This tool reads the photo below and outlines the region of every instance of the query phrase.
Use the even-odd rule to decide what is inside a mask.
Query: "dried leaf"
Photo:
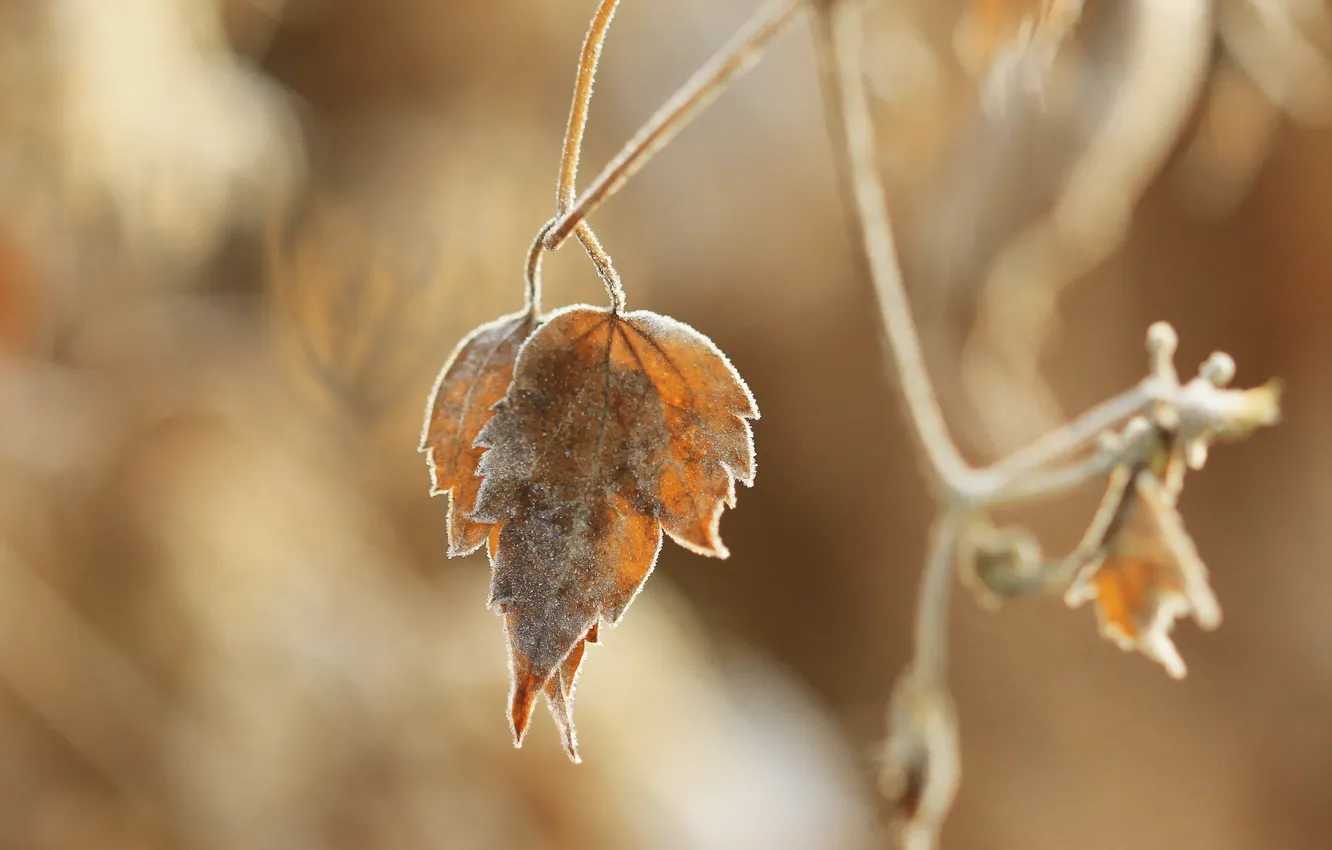
[[[619,314],[580,305],[553,314],[522,346],[510,388],[476,441],[488,449],[478,468],[483,477],[472,520],[496,524],[491,547],[493,571],[491,605],[505,617],[512,676],[510,716],[516,744],[522,741],[537,694],[545,688],[571,754],[576,759],[571,712],[573,681],[589,632],[594,638],[598,622],[618,623],[655,564],[663,531],[683,546],[706,556],[727,557],[717,529],[722,509],[735,503],[735,480],[751,485],[756,470],[749,420],[759,417],[752,395],[726,358],[707,338],[680,322],[648,312]]]
[[[441,371],[428,403],[420,450],[428,453],[433,495],[448,492],[450,500],[447,523],[450,558],[469,554],[486,542],[491,526],[467,517],[475,503],[481,480],[476,469],[485,450],[474,445],[478,434],[491,416],[491,408],[508,390],[520,347],[537,325],[536,319],[527,312],[505,316],[479,327],[460,343]]]
[[[1221,610],[1210,588],[1206,569],[1174,505],[1174,495],[1166,490],[1150,464],[1144,464],[1134,469],[1122,468],[1115,471],[1100,515],[1107,519],[1094,525],[1081,550],[1091,554],[1065,598],[1073,608],[1088,600],[1094,600],[1103,635],[1126,650],[1136,649],[1162,665],[1172,677],[1183,678],[1187,668],[1169,636],[1176,619],[1189,615],[1204,629],[1212,630],[1220,624]]]

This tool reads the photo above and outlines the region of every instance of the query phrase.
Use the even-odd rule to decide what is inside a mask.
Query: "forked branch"
[[[557,219],[565,214],[576,199],[576,182],[583,141],[589,114],[596,72],[606,36],[618,5],[618,0],[601,0],[589,27],[580,58],[567,128],[565,136],[557,189]],[[573,230],[591,260],[610,297],[612,309],[616,312],[624,310],[625,298],[622,282],[608,254],[587,222],[579,220]],[[555,222],[551,222],[544,226],[538,237],[538,243],[544,241]]]
[[[574,186],[596,62],[617,0],[604,0],[590,29],[581,60],[562,168],[559,219],[545,236],[547,249],[555,250],[582,225],[589,214],[624,185],[640,168],[722,92],[733,81],[755,65],[768,44],[793,20],[804,4],[801,0],[769,0],[740,31],[669,100],[658,109],[593,181],[588,190],[575,200]]]
[[[860,65],[861,17],[858,4],[836,0],[812,0],[817,10],[815,29],[826,104],[845,191],[856,220],[882,315],[890,361],[907,420],[941,507],[932,530],[916,613],[914,658],[897,680],[890,712],[884,787],[899,813],[900,843],[909,850],[932,849],[960,778],[955,720],[946,682],[949,589],[963,553],[987,559],[992,586],[981,589],[989,597],[1062,590],[1079,574],[1081,598],[1094,598],[1099,588],[1119,582],[1116,558],[1137,559],[1143,535],[1165,535],[1168,560],[1155,564],[1150,593],[1171,602],[1148,604],[1126,621],[1110,621],[1108,635],[1163,662],[1176,675],[1184,669],[1166,635],[1175,618],[1191,611],[1205,628],[1219,621],[1201,563],[1173,508],[1186,467],[1201,468],[1211,441],[1241,436],[1278,420],[1278,392],[1274,384],[1245,392],[1226,389],[1235,369],[1227,355],[1214,354],[1193,381],[1182,385],[1174,368],[1175,334],[1167,324],[1155,324],[1147,335],[1152,371],[1140,384],[983,470],[969,467],[950,435],[927,371],[896,254],[887,203],[877,164],[874,130]],[[1117,469],[1121,490],[1111,492],[1100,516],[1105,534],[1092,536],[1073,556],[1050,568],[1041,564],[1039,550],[1026,532],[1003,534],[989,524],[986,509],[1072,490]],[[1128,420],[1137,439],[1105,440]],[[970,539],[985,531],[998,548]],[[1146,542],[1152,556],[1164,550],[1154,541]]]

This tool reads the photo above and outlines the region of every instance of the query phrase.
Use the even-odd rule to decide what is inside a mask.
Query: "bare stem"
[[[994,507],[1001,504],[1013,504],[1026,503],[1049,498],[1075,490],[1107,474],[1116,466],[1123,462],[1122,453],[1098,451],[1077,462],[1051,469],[1041,469],[1018,475],[1005,476],[997,483],[993,497],[985,501],[987,507]]]
[[[945,684],[948,652],[948,618],[953,573],[959,542],[968,520],[968,511],[964,508],[958,507],[947,510],[937,517],[931,529],[925,568],[922,575],[916,611],[915,634],[915,650],[911,667],[922,682],[940,690],[946,690]]]
[[[799,0],[769,0],[740,32],[729,42],[654,114],[595,179],[587,191],[574,202],[572,180],[577,168],[578,154],[575,149],[571,156],[569,142],[566,138],[565,167],[561,177],[561,218],[546,236],[545,245],[552,250],[558,248],[595,208],[612,195],[731,82],[755,64],[766,46],[790,22],[805,4]],[[570,121],[570,133],[574,132],[576,119],[586,123],[586,104],[581,109],[576,101],[590,97],[592,72],[588,72],[584,90],[584,68],[580,67],[579,84]],[[593,51],[584,46],[584,67],[591,61],[593,69],[601,47],[598,43]],[[566,179],[571,207],[565,208]],[[594,18],[590,42],[598,24]],[[581,143],[581,123],[576,143]]]
[[[526,300],[525,310],[528,316],[535,318],[540,314],[541,286],[541,269],[544,253],[543,238],[555,221],[553,217],[541,228],[528,251],[525,268]]]
[[[596,72],[603,46],[619,0],[602,0],[589,26],[580,58],[564,144],[557,190],[557,217],[543,226],[529,254],[528,269],[529,310],[535,310],[536,301],[533,296],[539,283],[532,271],[535,266],[539,271],[540,253],[556,221],[575,203],[577,174],[590,107]],[[621,279],[614,267],[610,257],[588,224],[580,219],[572,229],[591,260],[610,298],[612,312],[621,313],[625,306],[625,295]]]
[[[830,131],[844,159],[843,179],[853,199],[871,275],[880,305],[894,372],[909,426],[924,457],[931,482],[946,501],[956,501],[968,495],[973,474],[950,436],[924,362],[920,343],[903,284],[885,198],[876,163],[874,131],[860,67],[861,20],[859,7],[853,3],[835,3],[820,7],[816,27],[827,103],[831,112]]]
[[[620,0],[602,0],[589,26],[582,50],[565,138],[557,191],[557,216],[563,215],[575,201],[577,173],[593,90],[595,75],[606,36]]]

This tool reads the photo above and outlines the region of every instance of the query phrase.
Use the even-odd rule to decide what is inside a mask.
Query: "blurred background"
[[[839,196],[808,28],[804,22],[592,219],[625,279],[630,306],[671,314],[711,336],[748,380],[759,402],[757,483],[722,520],[729,561],[702,560],[673,545],[624,622],[588,654],[577,695],[583,765],[570,765],[544,715],[520,751],[510,745],[502,622],[488,611],[485,556],[445,559],[445,499],[429,500],[426,461],[415,449],[434,373],[469,328],[521,306],[523,253],[551,210],[575,63],[593,0],[6,0],[0,6],[0,847],[27,850],[578,848],[849,850],[885,846],[875,776],[888,691],[906,659],[929,504],[889,387],[873,300]],[[1325,849],[1332,826],[1332,142],[1325,128],[1327,28],[1322,0],[1193,3],[1211,16],[1142,15],[1143,3],[1090,0],[1052,58],[1026,47],[1021,22],[1039,1],[872,4],[864,52],[904,262],[944,401],[970,456],[984,461],[1142,377],[1147,324],[1174,322],[1186,376],[1215,348],[1234,354],[1245,387],[1279,374],[1287,383],[1285,423],[1216,453],[1181,501],[1226,614],[1219,632],[1176,631],[1191,675],[1183,682],[1099,639],[1091,613],[1041,599],[986,612],[961,592],[954,601],[954,678],[965,774],[944,847]],[[757,8],[757,0],[625,3],[610,33],[592,110],[583,181]],[[1100,496],[1092,490],[1021,514],[1054,551],[1078,540]],[[570,248],[547,261],[546,305],[604,300],[587,260]]]

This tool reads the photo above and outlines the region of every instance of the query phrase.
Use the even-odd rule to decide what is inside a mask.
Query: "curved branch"
[[[557,190],[557,216],[562,216],[575,201],[577,174],[590,106],[595,75],[606,36],[620,0],[602,0],[591,22],[583,45],[565,137]]]
[[[973,475],[949,433],[924,362],[921,345],[904,288],[885,197],[876,164],[874,131],[860,67],[861,18],[858,6],[851,2],[820,6],[816,27],[826,102],[831,113],[830,132],[843,159],[843,184],[853,199],[869,269],[879,301],[894,372],[910,429],[927,463],[927,471],[933,485],[948,502],[967,498]]]
[[[594,209],[617,191],[657,152],[666,144],[694,117],[713,101],[727,85],[754,65],[769,42],[789,24],[804,4],[798,0],[769,0],[741,30],[665,104],[650,118],[594,180],[588,190],[569,208],[561,207],[559,220],[546,237],[545,244],[551,250],[557,249]],[[592,55],[585,46],[583,61],[595,63],[600,46]],[[573,153],[573,170],[577,168],[577,152]],[[590,97],[590,76],[584,96]],[[566,143],[566,164],[570,158]],[[575,116],[571,114],[571,132]]]

